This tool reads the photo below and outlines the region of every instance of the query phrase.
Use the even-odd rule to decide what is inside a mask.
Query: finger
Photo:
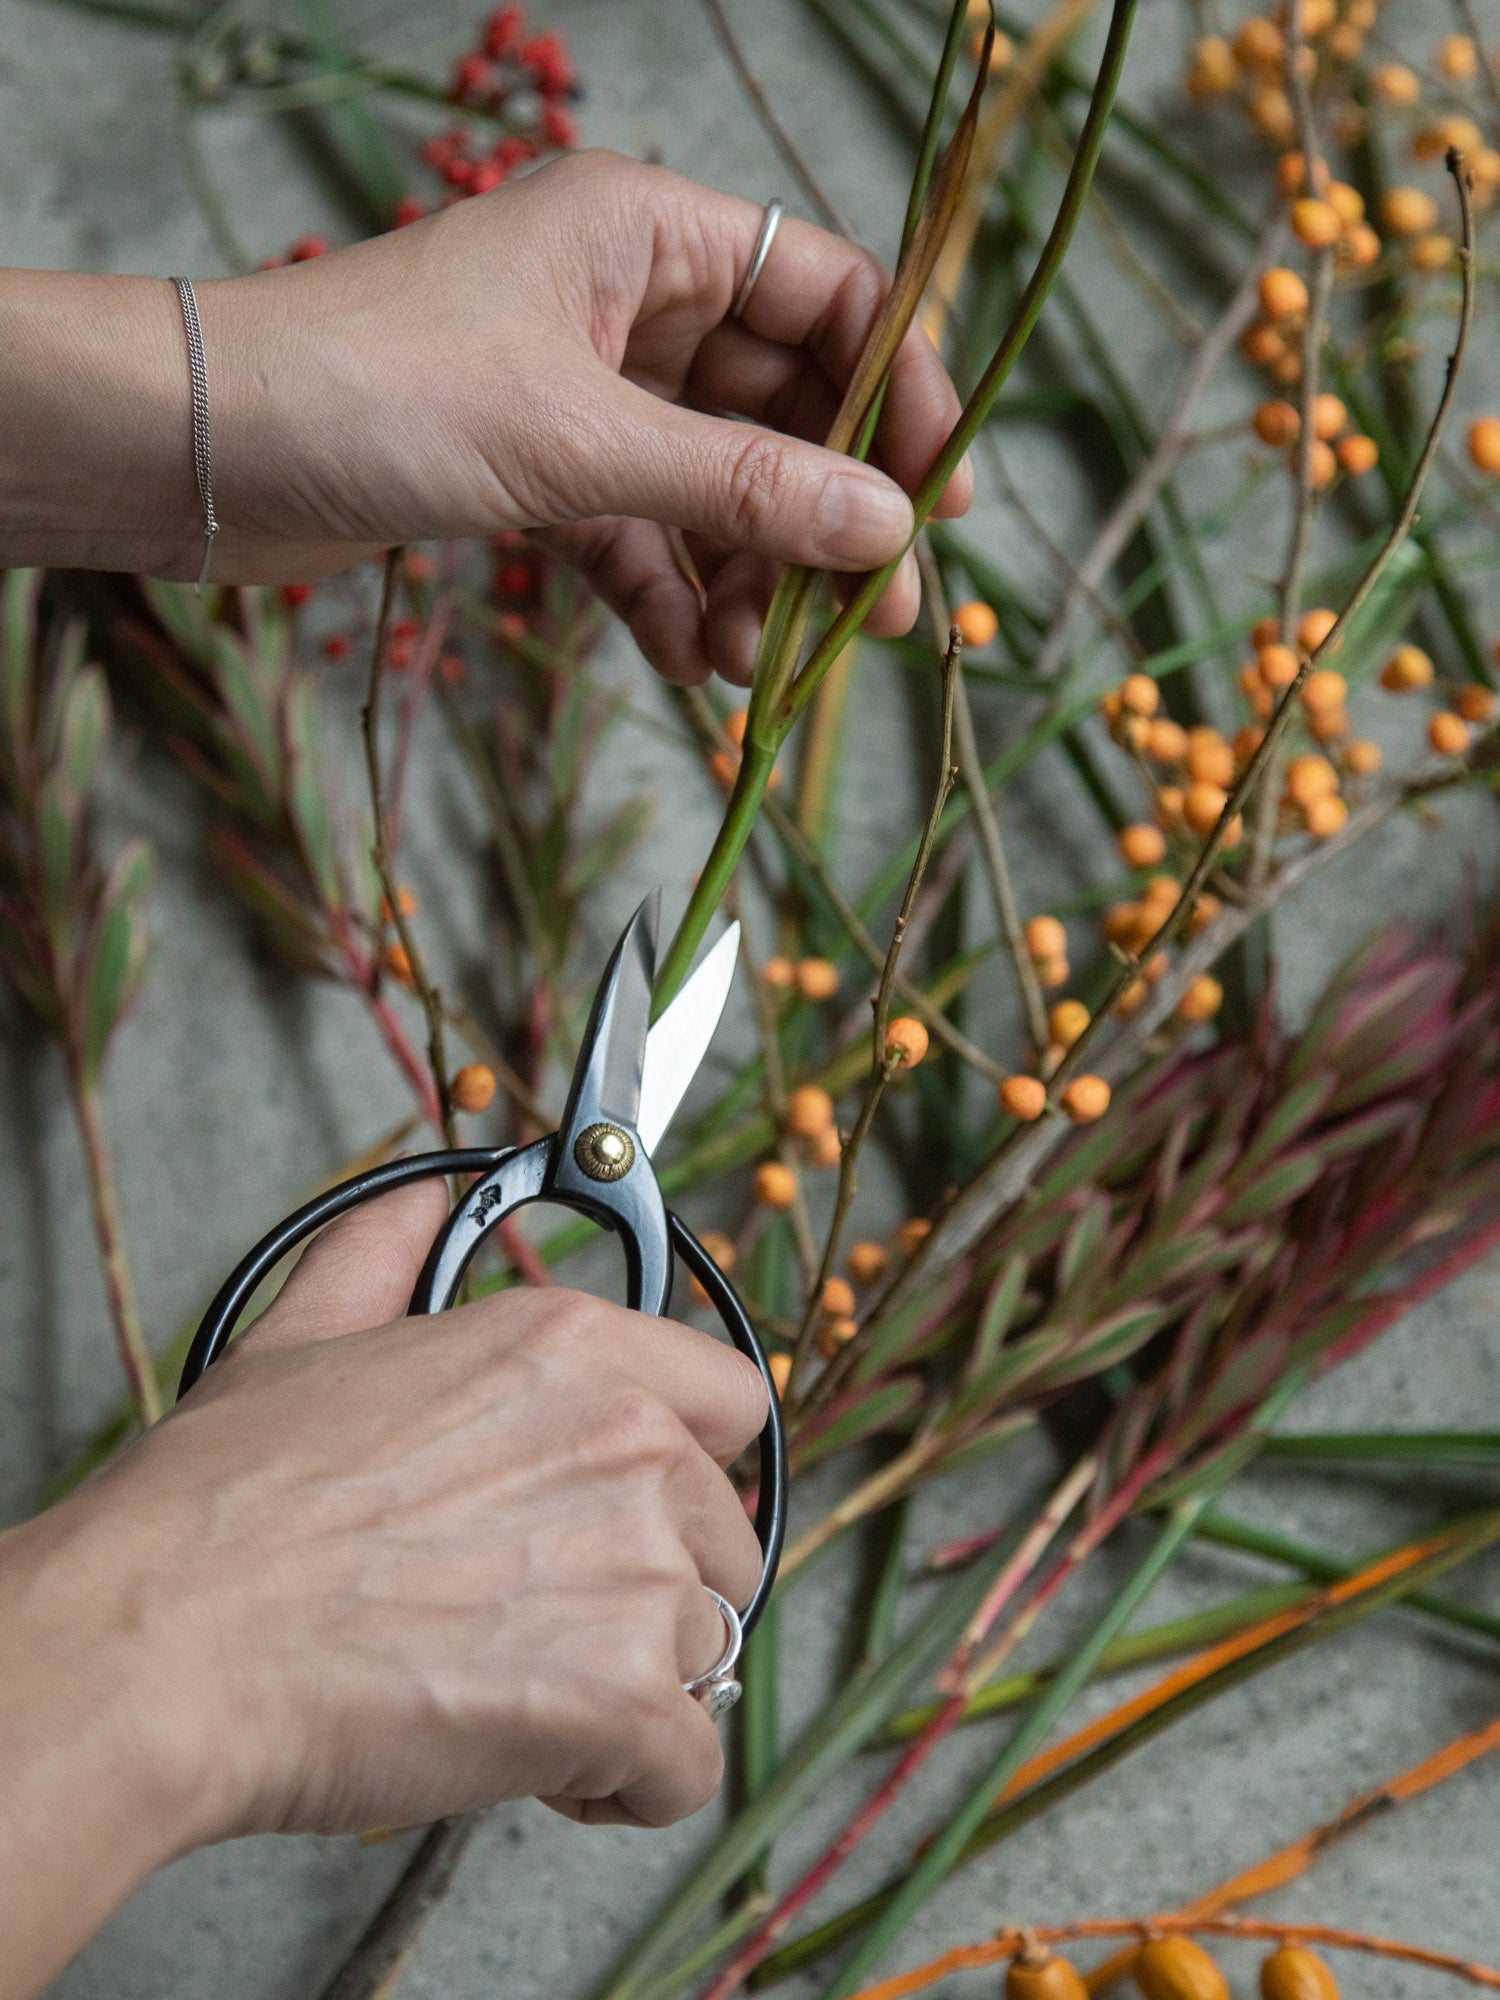
[[[897,485],[876,469],[767,428],[704,415],[667,402],[599,367],[579,428],[589,439],[589,451],[570,456],[544,503],[549,520],[560,523],[600,516],[633,516],[670,525],[767,556],[826,569],[864,571],[897,557],[914,527],[910,502]]]
[[[704,617],[707,651],[717,671],[731,684],[750,685],[761,634],[778,576],[777,567],[760,557],[739,551],[719,565],[707,587]],[[907,552],[893,578],[862,623],[865,631],[876,637],[895,637],[912,629],[920,607],[920,579],[913,553]],[[860,580],[844,579],[838,595],[846,601]]]
[[[704,1706],[684,1692],[670,1707],[669,1718],[641,1760],[640,1774],[607,1797],[547,1796],[541,1801],[564,1816],[584,1825],[668,1826],[697,1812],[715,1796],[723,1780],[724,1756],[722,1741]]]
[[[585,576],[594,590],[624,622],[652,667],[672,685],[695,686],[707,680],[714,671],[707,647],[700,593],[677,560],[667,530],[654,522],[616,518],[590,521],[540,532],[532,538],[550,547]]]
[[[742,1501],[728,1477],[704,1451],[691,1449],[673,1472],[668,1489],[672,1519],[701,1581],[739,1608],[749,1603],[760,1583],[764,1555]],[[679,1658],[685,1679],[707,1670],[723,1649],[722,1617],[705,1591],[695,1591],[684,1622],[679,1624]],[[706,1605],[713,1617],[701,1615]],[[707,1650],[717,1640],[717,1650]]]
[[[258,1347],[295,1345],[389,1324],[404,1313],[430,1247],[449,1212],[445,1181],[436,1176],[371,1200],[328,1226],[302,1254],[275,1303],[242,1338]]]

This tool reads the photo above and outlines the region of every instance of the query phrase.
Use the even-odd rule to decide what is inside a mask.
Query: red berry
[[[404,638],[393,638],[388,644],[386,651],[385,664],[391,672],[402,672],[410,667],[412,659],[412,641]]]
[[[442,179],[451,187],[457,190],[466,190],[471,182],[475,169],[475,164],[467,159],[450,157],[443,164],[440,170]]]
[[[268,256],[259,260],[258,269],[267,271],[284,267],[285,260],[278,256]]]
[[[392,219],[394,228],[407,226],[423,217],[426,213],[425,204],[413,194],[403,194],[398,199],[394,207]]]
[[[541,117],[542,130],[549,145],[559,149],[568,149],[577,144],[578,130],[575,119],[550,101],[543,106]]]
[[[306,603],[311,594],[311,585],[304,583],[293,583],[281,585],[280,594],[284,605],[290,609],[297,609]]]
[[[509,642],[519,641],[526,636],[526,624],[524,618],[514,612],[501,614],[497,622],[500,635]]]
[[[519,45],[525,23],[525,8],[518,4],[498,7],[490,17],[485,30],[484,45],[485,53],[495,61],[503,60],[513,55]]]
[[[347,660],[349,656],[349,634],[345,632],[331,632],[323,642],[323,659],[328,660]]]
[[[431,580],[436,567],[431,556],[420,550],[406,555],[404,566],[407,577],[414,582],[425,582]]]
[[[471,52],[460,57],[455,63],[450,94],[453,99],[460,102],[489,95],[494,86],[494,75],[490,64],[483,55]]]
[[[508,175],[515,167],[533,157],[534,149],[530,142],[520,135],[510,134],[499,140],[493,149],[492,158],[501,168],[503,173]]]
[[[391,637],[396,640],[409,642],[415,640],[421,631],[421,622],[412,617],[406,616],[393,621],[390,628]]]
[[[326,237],[310,235],[299,239],[291,245],[288,253],[289,261],[295,263],[310,260],[325,254],[329,247]]]
[[[500,185],[506,177],[504,168],[493,159],[478,163],[474,168],[468,182],[470,194],[477,195],[488,192]]]
[[[443,680],[450,685],[461,684],[465,678],[466,666],[463,656],[455,653],[445,653],[440,656],[438,663],[438,670]]]
[[[510,562],[498,565],[495,577],[495,586],[498,594],[505,596],[523,596],[529,593],[532,587],[532,573],[529,565],[523,562]]]

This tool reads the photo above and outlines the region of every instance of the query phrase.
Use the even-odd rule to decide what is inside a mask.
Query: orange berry
[[[1154,984],[1164,977],[1170,966],[1169,954],[1165,951],[1158,951],[1142,968],[1142,977],[1149,983]]]
[[[1269,370],[1272,380],[1282,387],[1290,387],[1300,383],[1302,375],[1302,360],[1300,351],[1289,346]]]
[[[1124,988],[1115,1004],[1115,1011],[1120,1015],[1127,1018],[1137,1012],[1148,996],[1150,990],[1148,982],[1143,978],[1138,977]]]
[[[1252,429],[1263,444],[1279,449],[1287,447],[1296,439],[1300,428],[1300,417],[1296,407],[1282,399],[1267,399],[1258,405],[1252,416]]]
[[[884,1275],[889,1263],[889,1255],[884,1246],[877,1242],[865,1240],[851,1246],[847,1259],[848,1268],[856,1283],[866,1286],[875,1283]]]
[[[1209,35],[1199,39],[1192,51],[1186,82],[1187,94],[1198,99],[1222,95],[1233,89],[1238,77],[1238,67],[1230,44],[1223,36]]]
[[[1026,948],[1033,958],[1058,958],[1068,950],[1068,934],[1055,917],[1032,917],[1026,928]]]
[[[760,976],[766,985],[778,989],[791,988],[796,982],[796,970],[792,962],[784,956],[777,955],[768,959],[761,968]]]
[[[1332,610],[1325,607],[1315,607],[1305,612],[1298,621],[1296,629],[1297,644],[1305,654],[1312,655],[1321,646],[1337,623],[1337,616]]]
[[[1260,1969],[1259,1979],[1261,2000],[1340,2000],[1340,1989],[1331,1970],[1322,1958],[1306,1948],[1283,1946],[1265,1959]]]
[[[1156,824],[1165,832],[1177,831],[1181,823],[1183,796],[1181,788],[1176,786],[1163,786],[1156,792],[1153,809]]]
[[[1427,687],[1431,684],[1434,674],[1433,664],[1429,656],[1421,649],[1411,643],[1403,643],[1397,647],[1382,670],[1380,677],[1382,686],[1392,693],[1403,693]]]
[[[1348,735],[1349,719],[1346,709],[1341,706],[1331,706],[1317,711],[1309,712],[1306,718],[1308,730],[1315,740],[1323,744],[1335,743]]]
[[[1106,940],[1124,950],[1133,951],[1148,940],[1157,926],[1149,908],[1143,903],[1127,902],[1114,905],[1107,911],[1104,923],[1104,933]]]
[[[819,1298],[820,1310],[832,1316],[851,1316],[855,1310],[855,1296],[852,1287],[846,1279],[838,1276],[830,1276],[823,1285]]]
[[[413,889],[406,885],[398,885],[396,895],[397,906],[401,914],[409,917],[415,914],[419,907],[418,897]],[[389,899],[382,895],[380,909],[382,922],[389,924],[395,920]]]
[[[1409,257],[1413,268],[1429,274],[1441,273],[1451,265],[1455,249],[1453,238],[1438,232],[1423,235],[1413,240],[1409,249]]]
[[[1196,782],[1204,782],[1227,787],[1232,781],[1234,773],[1233,752],[1224,740],[1213,731],[1195,730],[1191,734],[1186,767],[1190,778]]]
[[[1051,990],[1066,984],[1070,976],[1070,965],[1066,956],[1056,956],[1035,961],[1039,985],[1045,990]]]
[[[903,1069],[913,1068],[922,1061],[929,1047],[929,1036],[925,1025],[917,1018],[904,1016],[891,1020],[887,1025],[884,1042],[886,1059],[894,1068]]]
[[[775,1352],[768,1357],[767,1367],[778,1399],[784,1397],[789,1382],[792,1365],[792,1355],[787,1352]]]
[[[1207,891],[1200,893],[1188,920],[1187,931],[1189,936],[1196,936],[1208,926],[1219,913],[1222,906],[1219,899]]]
[[[1456,699],[1457,710],[1465,721],[1476,724],[1486,723],[1493,717],[1496,707],[1496,695],[1490,688],[1480,683],[1470,683],[1461,688]]]
[[[1477,192],[1487,194],[1500,185],[1500,152],[1491,147],[1482,147],[1468,158],[1467,164],[1474,180]]]
[[[1317,797],[1328,795],[1337,791],[1337,774],[1329,761],[1319,754],[1305,754],[1290,759],[1286,774],[1286,795],[1297,805],[1305,806]]]
[[[737,709],[729,712],[722,720],[722,728],[730,740],[737,745],[741,745],[744,739],[748,718],[748,709]]]
[[[1321,712],[1342,707],[1347,694],[1347,684],[1342,674],[1332,669],[1316,669],[1308,674],[1301,687],[1301,700],[1308,711]]]
[[[833,964],[826,959],[811,957],[800,960],[795,967],[795,980],[798,991],[804,999],[815,1002],[827,1001],[838,991],[839,975]]]
[[[1071,999],[1057,1002],[1048,1013],[1048,1028],[1051,1039],[1065,1049],[1071,1047],[1082,1035],[1087,1028],[1090,1020],[1089,1010],[1079,1000]]]
[[[1136,1954],[1129,1971],[1146,2000],[1230,2000],[1230,1989],[1218,1966],[1205,1950],[1190,1938],[1180,1934],[1149,1938]]]
[[[1208,835],[1217,824],[1227,802],[1227,791],[1215,782],[1199,782],[1189,787],[1184,799],[1184,817],[1189,829],[1201,835]]]
[[[732,1271],[736,1263],[737,1255],[734,1241],[721,1231],[708,1229],[699,1232],[699,1242],[717,1267],[726,1274]]]
[[[1169,874],[1152,876],[1143,890],[1142,907],[1152,914],[1153,922],[1159,921],[1161,914],[1175,906],[1180,894],[1181,885],[1175,877]]]
[[[1381,242],[1374,229],[1363,221],[1348,226],[1335,261],[1343,270],[1363,270],[1376,262],[1381,252]]]
[[[1454,81],[1468,81],[1476,75],[1478,67],[1477,51],[1473,40],[1465,34],[1448,34],[1439,41],[1435,54],[1436,65],[1444,76]]]
[[[460,1066],[449,1082],[449,1097],[455,1108],[465,1113],[474,1114],[486,1109],[495,1095],[496,1079],[493,1071],[484,1063],[470,1063]]]
[[[740,761],[736,754],[723,750],[716,750],[709,757],[709,771],[715,783],[726,792],[732,790],[738,773]]]
[[[1371,471],[1378,463],[1378,448],[1373,438],[1361,433],[1353,433],[1340,439],[1334,447],[1339,465],[1348,476],[1357,477]]]
[[[819,1334],[817,1345],[820,1357],[826,1361],[831,1360],[837,1352],[854,1338],[858,1331],[858,1321],[851,1315],[830,1317]]]
[[[1251,648],[1257,652],[1278,641],[1281,632],[1278,618],[1267,616],[1256,621],[1250,630],[1249,641]]]
[[[953,612],[951,622],[959,631],[966,646],[976,648],[984,647],[992,642],[998,632],[998,618],[991,605],[977,599],[962,604]]]
[[[1264,69],[1279,73],[1284,64],[1285,44],[1281,29],[1270,20],[1260,16],[1250,16],[1241,25],[1234,40],[1233,52],[1237,60],[1246,67]]]
[[[411,961],[405,946],[398,941],[392,941],[386,946],[382,956],[385,969],[399,984],[410,987],[415,983]]]
[[[1018,1074],[1005,1078],[998,1087],[998,1096],[1001,1107],[1008,1115],[1020,1121],[1031,1122],[1040,1117],[1046,1106],[1047,1093],[1044,1083],[1036,1076]]]
[[[786,1122],[788,1132],[800,1138],[817,1138],[834,1120],[834,1104],[828,1092],[817,1085],[805,1084],[794,1089],[788,1098]]]
[[[1500,417],[1486,415],[1475,419],[1469,426],[1467,436],[1470,457],[1477,469],[1489,475],[1500,473]]]
[[[1369,86],[1373,96],[1386,104],[1408,106],[1420,100],[1421,84],[1417,74],[1404,64],[1392,62],[1378,65],[1370,71]]]
[[[1338,833],[1348,821],[1348,807],[1344,800],[1336,795],[1327,795],[1313,800],[1304,809],[1304,817],[1309,833],[1319,839],[1327,839]]]
[[[1223,1002],[1223,989],[1221,983],[1210,975],[1204,974],[1193,980],[1178,1003],[1175,1011],[1182,1020],[1196,1024],[1206,1022],[1216,1014]]]
[[[1435,202],[1422,190],[1409,187],[1398,187],[1389,190],[1382,198],[1379,211],[1381,224],[1388,233],[1400,236],[1414,236],[1430,232],[1438,222],[1438,210]]]
[[[1122,706],[1140,716],[1149,717],[1155,714],[1160,702],[1160,692],[1156,681],[1147,675],[1138,673],[1127,676],[1119,690]]]
[[[1325,440],[1332,440],[1346,427],[1348,420],[1348,410],[1341,398],[1329,392],[1324,392],[1314,396],[1312,408],[1312,424],[1315,437]]]
[[[1421,161],[1434,161],[1440,159],[1452,148],[1467,156],[1483,147],[1483,136],[1472,120],[1458,115],[1447,115],[1416,131],[1412,137],[1410,150],[1414,158]]]
[[[1186,733],[1181,726],[1169,718],[1162,717],[1153,721],[1148,730],[1145,748],[1147,753],[1154,761],[1170,764],[1179,763],[1186,753],[1187,742]]]
[[[1264,368],[1270,367],[1287,353],[1285,338],[1276,327],[1263,321],[1254,321],[1246,328],[1239,341],[1240,353],[1254,366]]]
[[[1289,647],[1278,641],[1261,648],[1256,658],[1261,679],[1268,686],[1279,689],[1290,686],[1297,676],[1299,663],[1296,653]]]
[[[1139,823],[1122,829],[1117,838],[1118,848],[1127,864],[1135,868],[1153,867],[1164,858],[1166,847],[1162,833],[1157,827],[1146,823]]]
[[[1004,2000],[1088,2000],[1088,1988],[1070,1961],[1041,1947],[1030,1945],[1022,1950],[1008,1965],[1004,1985]]]
[[[1356,188],[1342,181],[1331,181],[1325,192],[1325,198],[1337,213],[1341,222],[1347,226],[1360,222],[1364,218],[1365,206],[1363,197]]]
[[[1432,748],[1441,755],[1455,756],[1463,753],[1468,747],[1470,735],[1469,726],[1460,716],[1450,711],[1440,710],[1429,719],[1428,738]]]
[[[1251,760],[1264,738],[1264,729],[1247,726],[1237,731],[1233,740],[1232,747],[1237,768],[1243,769]]]
[[[1329,248],[1337,241],[1343,229],[1338,213],[1330,203],[1314,197],[1304,197],[1293,202],[1290,212],[1290,220],[1293,233],[1305,244],[1314,249]]]
[[[895,1234],[896,1245],[903,1255],[910,1256],[931,1233],[932,1223],[927,1217],[914,1217],[902,1222]]]
[[[1111,1094],[1109,1085],[1100,1077],[1089,1073],[1075,1077],[1062,1092],[1061,1104],[1069,1118],[1078,1123],[1092,1122],[1102,1116],[1109,1106]]]
[[[842,1141],[836,1125],[831,1123],[811,1140],[804,1142],[803,1152],[808,1164],[815,1169],[829,1169],[839,1165],[842,1158]]]
[[[1258,292],[1262,309],[1271,321],[1283,321],[1305,314],[1308,306],[1307,285],[1297,273],[1286,267],[1271,267],[1262,274],[1258,282]]]
[[[1275,183],[1278,194],[1288,200],[1306,191],[1306,175],[1304,154],[1299,150],[1293,149],[1282,154],[1277,162],[1275,172]]]
[[[767,1161],[757,1168],[753,1184],[755,1198],[761,1205],[774,1210],[785,1210],[791,1206],[795,1198],[797,1185],[795,1175],[790,1167],[779,1161]]]
[[[1337,460],[1331,446],[1322,440],[1314,440],[1309,455],[1309,479],[1313,490],[1321,490],[1331,483],[1337,472]],[[1294,462],[1292,469],[1295,473],[1299,469]]]
[[[1374,742],[1366,739],[1354,739],[1345,746],[1344,761],[1347,769],[1355,776],[1370,776],[1380,767],[1382,756],[1380,746]]]

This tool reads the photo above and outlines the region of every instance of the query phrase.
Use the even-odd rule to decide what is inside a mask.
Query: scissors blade
[[[633,1127],[637,1122],[654,980],[660,892],[655,890],[642,903],[616,945],[596,994],[560,1130],[569,1145],[580,1128],[601,1119]]]
[[[654,1154],[708,1048],[722,1014],[734,978],[740,927],[736,921],[727,928],[650,1030],[646,1040],[635,1129],[649,1154]]]

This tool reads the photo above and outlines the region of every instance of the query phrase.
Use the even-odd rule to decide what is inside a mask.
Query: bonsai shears
[[[759,1441],[759,1484],[755,1524],[763,1555],[762,1578],[749,1604],[737,1610],[719,1599],[728,1634],[724,1658],[688,1687],[716,1711],[732,1702],[739,1690],[731,1675],[742,1637],[753,1628],[774,1583],[784,1530],[787,1475],[785,1445],[776,1391],[758,1338],[734,1287],[690,1229],[664,1203],[651,1159],[708,1047],[733,982],[739,926],[732,926],[710,950],[654,1025],[650,1023],[660,896],[656,891],[638,909],[615,947],[594,998],[558,1132],[519,1148],[442,1150],[396,1160],[353,1177],[305,1204],[264,1237],[229,1275],[197,1329],[178,1388],[181,1397],[226,1348],[242,1313],[275,1263],[324,1225],[370,1199],[422,1178],[458,1176],[470,1181],[431,1248],[408,1309],[412,1315],[436,1315],[452,1304],[475,1253],[498,1224],[528,1203],[544,1200],[579,1211],[619,1237],[625,1257],[629,1306],[656,1315],[667,1307],[676,1258],[698,1282],[735,1346],[755,1363],[767,1385],[770,1411]]]

